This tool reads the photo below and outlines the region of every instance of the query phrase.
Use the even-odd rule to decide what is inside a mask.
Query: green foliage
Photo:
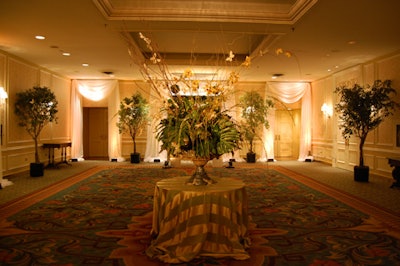
[[[376,80],[372,86],[367,85],[365,88],[355,83],[352,87],[342,86],[338,87],[335,91],[339,96],[339,101],[335,106],[335,111],[338,112],[340,121],[339,127],[342,131],[342,134],[345,139],[349,139],[352,134],[360,138],[360,166],[364,166],[363,153],[363,146],[369,132],[377,128],[386,117],[393,115],[395,108],[400,106],[390,97],[396,93],[396,90],[391,87],[391,80]]]
[[[259,93],[254,91],[250,91],[245,93],[241,98],[240,96],[239,104],[242,110],[241,114],[244,121],[241,124],[241,129],[245,139],[249,144],[249,152],[253,154],[253,144],[256,137],[258,137],[257,133],[261,128],[259,127],[263,126],[267,129],[269,128],[268,115],[270,108],[274,107],[274,102],[268,97],[265,101]]]
[[[40,162],[37,149],[37,144],[38,138],[43,128],[50,122],[57,122],[57,118],[56,115],[58,111],[57,108],[58,102],[56,99],[55,95],[49,88],[45,87],[34,86],[34,87],[25,91],[16,94],[15,108],[14,111],[19,120],[18,125],[25,128],[26,130],[35,142],[35,162],[38,163]]]
[[[157,128],[157,139],[162,142],[161,150],[165,150],[171,155],[175,156],[185,154],[199,158],[205,158],[210,159],[217,158],[223,154],[231,152],[238,148],[239,142],[240,134],[236,125],[231,118],[225,111],[221,111],[221,99],[217,96],[212,96],[208,97],[202,96],[176,96],[168,100],[164,110],[167,114],[166,118],[162,119]]]
[[[133,143],[133,152],[136,153],[136,137],[142,133],[144,127],[149,120],[149,106],[148,102],[140,93],[136,93],[130,97],[125,97],[120,103],[120,107],[118,111],[119,121],[118,119],[117,125],[120,134],[125,133],[129,133],[132,139]]]

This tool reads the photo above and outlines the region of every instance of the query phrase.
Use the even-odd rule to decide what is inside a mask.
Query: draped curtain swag
[[[83,150],[83,131],[82,96],[93,101],[98,101],[108,96],[108,131],[109,135],[108,140],[108,151],[110,160],[115,158],[119,161],[123,161],[121,149],[121,137],[116,126],[118,117],[116,115],[118,111],[120,100],[118,82],[115,80],[74,80],[72,84],[71,107],[71,120],[74,129],[71,135],[72,146],[71,149],[71,157],[82,161],[84,157]],[[284,103],[290,104],[302,100],[300,141],[299,154],[299,160],[304,161],[311,149],[311,88],[309,83],[268,82],[266,88],[266,94],[275,97]],[[162,161],[166,160],[166,154],[160,152],[160,144],[155,137],[155,128],[158,122],[154,120],[148,127],[147,134],[147,143],[145,155],[145,161],[150,162],[157,158]],[[275,121],[273,110],[269,116],[270,129],[264,131],[264,148],[261,160],[274,159],[274,127]],[[160,107],[152,104],[151,113],[154,118]],[[150,96],[150,102],[157,103],[158,97],[152,92]],[[236,105],[233,97],[229,102],[225,103],[226,108]],[[223,155],[223,161],[228,161],[233,155]],[[238,150],[233,157],[237,160],[241,160]],[[233,117],[236,114],[232,113]]]
[[[301,83],[279,82],[268,82],[266,90],[267,94],[277,98],[284,103],[291,104],[301,100],[301,127],[300,134],[299,161],[304,161],[308,155],[309,151],[311,151],[311,117],[312,113],[311,104],[311,87],[309,83]],[[268,148],[273,154],[274,132],[274,122],[270,121],[270,134],[266,135],[264,142],[268,144]]]
[[[71,135],[72,146],[71,149],[71,157],[82,161],[84,157],[83,150],[83,115],[82,96],[92,101],[99,101],[107,97],[108,99],[108,154],[110,159],[115,157],[119,162],[124,160],[121,155],[121,138],[116,125],[118,117],[116,116],[119,106],[119,88],[117,80],[73,80],[72,86],[71,105],[71,120],[73,131]]]

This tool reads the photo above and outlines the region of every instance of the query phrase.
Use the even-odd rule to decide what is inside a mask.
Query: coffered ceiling
[[[312,81],[348,67],[400,50],[400,15],[400,1],[396,0],[214,0],[205,1],[149,0],[144,1],[132,0],[37,0],[33,1],[13,0],[1,0],[0,5],[0,49],[72,79],[101,79],[106,78],[129,79],[141,79],[140,74],[130,58],[126,41],[137,48],[143,58],[149,58],[149,51],[139,36],[139,31],[152,39],[173,71],[181,71],[189,65],[199,72],[214,72],[216,67],[223,67],[224,58],[232,51],[235,55],[234,59],[238,62],[251,55],[253,65],[241,75],[241,80],[254,81],[268,81],[274,73],[282,74],[280,81]],[[35,40],[36,35],[46,36],[45,40]],[[282,49],[283,54],[276,54],[276,49]],[[292,57],[284,56],[287,51]]]

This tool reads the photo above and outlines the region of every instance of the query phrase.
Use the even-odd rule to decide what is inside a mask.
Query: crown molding
[[[172,0],[167,0],[163,1],[157,0],[138,1],[130,0],[93,0],[95,5],[108,20],[129,20],[152,21],[184,21],[213,22],[230,22],[253,23],[288,24],[293,24],[301,18],[318,0],[287,0],[283,1],[269,0],[238,1],[228,0],[224,1],[218,0],[205,1],[199,0],[186,1]]]

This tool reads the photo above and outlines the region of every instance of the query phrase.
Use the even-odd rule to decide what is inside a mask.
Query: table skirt
[[[248,219],[248,203],[244,183],[240,180],[229,178],[216,179],[218,183],[205,186],[195,186],[184,183],[190,177],[178,177],[169,179],[164,179],[156,184],[154,196],[153,223],[151,234],[153,238],[151,245],[146,251],[147,255],[152,258],[156,258],[167,263],[174,263],[187,262],[197,257],[210,256],[217,258],[230,257],[239,260],[244,260],[250,258],[246,250],[250,243],[247,233]]]

